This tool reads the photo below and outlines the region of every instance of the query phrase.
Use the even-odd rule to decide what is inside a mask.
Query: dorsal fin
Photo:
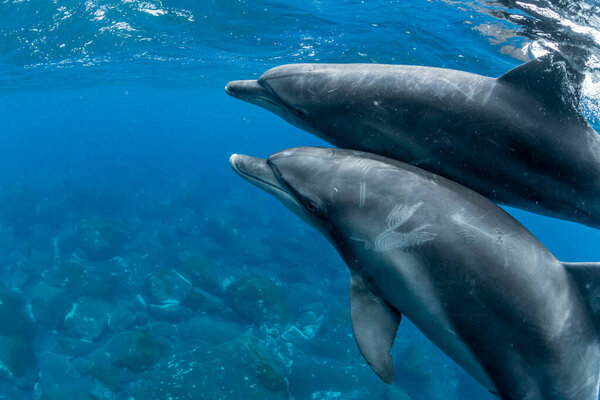
[[[392,383],[394,376],[392,357],[389,353],[393,343],[401,318],[401,314],[382,298],[373,293],[367,286],[362,278],[358,276],[353,276],[350,283],[351,315],[354,335],[361,353],[376,374],[386,383]]]
[[[579,106],[582,89],[582,85],[585,75],[576,68],[573,63],[558,52],[552,52],[521,65],[505,73],[498,80],[512,85],[533,96],[550,111],[559,113],[566,117],[575,117],[579,119],[583,119]]]
[[[600,263],[596,262],[589,262],[587,263],[562,263],[573,279],[581,293],[592,316],[598,330],[600,330]]]

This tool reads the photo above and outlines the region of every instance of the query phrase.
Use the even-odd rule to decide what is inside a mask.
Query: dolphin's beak
[[[239,175],[251,183],[279,198],[282,195],[289,196],[288,190],[279,182],[274,172],[265,159],[258,158],[244,155],[232,154],[229,160],[232,169]]]
[[[284,204],[288,208],[302,217],[303,211],[303,207],[299,201],[292,195],[287,187],[283,184],[269,164],[267,160],[244,155],[232,154],[229,160],[231,166],[234,171],[243,178],[258,187],[273,195]]]
[[[278,106],[277,102],[275,101],[272,93],[264,86],[256,80],[241,80],[237,81],[232,81],[227,84],[225,88],[226,93],[233,97],[243,100],[250,103],[264,107],[274,106]]]

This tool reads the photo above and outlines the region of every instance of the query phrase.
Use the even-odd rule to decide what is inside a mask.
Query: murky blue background
[[[0,399],[365,399],[482,399],[493,398],[420,335],[406,320],[401,324],[393,352],[397,377],[393,386],[382,384],[364,363],[352,338],[348,304],[348,271],[332,248],[273,198],[246,183],[230,170],[227,157],[234,152],[264,157],[286,147],[325,144],[263,110],[228,97],[222,89],[228,80],[255,78],[270,67],[291,62],[372,62],[440,66],[496,76],[551,47],[557,47],[588,71],[583,109],[598,130],[599,12],[595,2],[580,2],[334,1],[150,1],[128,0],[48,1],[0,0],[0,329]],[[509,209],[563,261],[600,261],[600,231]]]

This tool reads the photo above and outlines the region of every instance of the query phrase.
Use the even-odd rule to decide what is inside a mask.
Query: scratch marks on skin
[[[384,231],[376,237],[374,241],[361,238],[350,238],[352,240],[364,243],[366,249],[373,249],[376,251],[386,251],[396,249],[412,249],[432,240],[436,237],[436,234],[426,231],[432,225],[426,224],[407,232],[401,229],[412,217],[423,204],[423,201],[411,206],[403,204],[400,204],[394,207],[387,217]],[[389,172],[396,173],[396,169],[390,168],[382,167],[377,163],[370,160],[352,158],[347,161],[352,164],[351,168],[360,168],[362,173],[361,179],[359,183],[358,198],[358,204],[359,208],[364,208],[366,204],[367,194],[367,176],[372,170],[378,173]]]
[[[474,223],[465,219],[461,213],[456,213],[451,216],[452,221],[464,229],[457,233],[457,237],[461,240],[463,244],[469,245],[473,244],[476,240],[481,243],[490,242],[493,244],[493,251],[501,257],[502,261],[502,266],[506,271],[513,263],[513,250],[511,250],[507,241],[513,234],[508,234],[499,228],[495,228],[493,232],[491,231],[482,229]]]
[[[391,168],[387,168],[379,166],[379,165],[371,160],[351,158],[348,158],[348,162],[351,163],[351,168],[358,167],[361,169],[362,175],[361,179],[359,183],[359,193],[358,200],[359,208],[364,208],[366,202],[367,190],[366,179],[368,174],[374,169],[377,173],[380,173],[388,171],[395,172],[395,170]]]
[[[366,184],[366,177],[369,172],[376,166],[372,161],[363,159],[349,158],[348,160],[352,162],[352,167],[358,167],[361,169],[362,175],[359,185],[359,196],[358,200],[359,204],[359,208],[363,208],[365,205],[366,193],[367,189]]]
[[[505,245],[505,241],[504,239],[505,235],[503,231],[498,228],[495,231],[496,238],[495,241],[496,247],[496,251],[500,253],[502,260],[504,269],[508,269],[510,266],[510,261],[512,254],[511,250]]]
[[[377,236],[374,242],[374,250],[379,251],[386,251],[394,249],[405,249],[417,247],[425,243],[433,240],[436,236],[435,234],[424,230],[432,225],[426,224],[409,232],[402,232],[398,231],[414,214],[424,203],[420,202],[412,206],[402,205],[398,205],[391,211],[386,220],[386,228],[381,234]]]
[[[365,206],[366,186],[366,182],[363,180],[361,180],[359,190],[359,208],[363,208]]]
[[[407,206],[402,204],[398,205],[391,211],[386,220],[386,228],[389,230],[393,230],[399,227],[408,221],[421,206],[422,206],[423,202],[420,202],[412,206]]]

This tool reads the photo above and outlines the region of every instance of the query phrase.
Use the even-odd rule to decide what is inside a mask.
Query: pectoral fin
[[[353,276],[350,285],[351,315],[354,335],[361,353],[374,372],[386,383],[392,383],[394,376],[392,357],[389,353],[393,343],[397,329],[401,319],[401,314],[382,298],[373,293],[366,285],[362,278]]]

